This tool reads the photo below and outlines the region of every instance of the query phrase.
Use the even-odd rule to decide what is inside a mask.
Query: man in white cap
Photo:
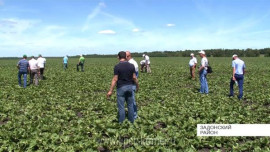
[[[190,54],[191,58],[189,62],[190,72],[190,74],[192,79],[195,80],[195,72],[197,61],[196,56],[195,58],[193,53]]]
[[[243,96],[243,85],[244,81],[245,67],[246,69],[245,65],[244,61],[243,61],[240,59],[238,57],[235,53],[232,57],[232,66],[233,70],[232,77],[230,84],[230,95],[228,96],[233,96],[234,94],[234,92],[233,87],[235,83],[238,83],[239,91],[238,99],[240,100]]]
[[[208,94],[209,90],[208,89],[208,85],[206,75],[207,77],[207,71],[208,61],[206,57],[205,50],[204,52],[203,50],[199,52],[200,57],[202,58],[201,60],[201,64],[199,69],[200,81],[201,86],[200,89],[200,93],[203,94]]]
[[[143,57],[145,61],[145,64],[147,73],[151,73],[150,63],[150,59],[148,55],[144,54],[143,53]]]

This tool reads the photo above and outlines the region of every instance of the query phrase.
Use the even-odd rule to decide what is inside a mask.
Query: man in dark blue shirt
[[[114,88],[117,83],[117,101],[119,117],[119,122],[121,123],[124,121],[125,117],[125,101],[127,101],[128,111],[128,120],[133,123],[134,121],[134,110],[133,106],[135,98],[134,95],[133,88],[134,82],[136,85],[136,91],[140,90],[139,89],[138,81],[135,72],[135,67],[127,61],[126,60],[126,52],[122,51],[118,53],[118,58],[120,62],[114,67],[114,75],[109,92],[107,94],[108,99],[112,94]]]
[[[23,74],[24,84],[24,88],[26,88],[27,82],[27,74],[30,69],[29,64],[30,63],[26,60],[27,58],[27,56],[25,55],[23,55],[23,59],[22,59],[18,62],[17,66],[19,70],[18,74],[18,78],[19,86],[21,86],[21,77]]]

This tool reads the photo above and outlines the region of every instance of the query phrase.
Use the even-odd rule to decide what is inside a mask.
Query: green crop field
[[[62,59],[47,59],[45,74],[46,80],[41,81],[39,86],[29,86],[25,89],[18,87],[17,72],[16,64],[19,60],[11,59],[0,59],[0,151],[122,151],[219,151],[270,151],[270,137],[197,137],[197,124],[270,124],[270,62],[269,58],[260,57],[256,58],[242,58],[245,62],[247,68],[244,83],[244,99],[240,101],[236,98],[228,98],[230,77],[232,72],[231,63],[231,58],[209,58],[214,72],[208,75],[209,96],[198,94],[199,85],[198,74],[195,82],[189,79],[188,58],[163,58],[151,58],[152,74],[139,73],[139,81],[140,89],[136,96],[139,118],[132,124],[126,120],[122,125],[118,123],[117,114],[116,95],[115,91],[110,101],[106,99],[106,94],[109,89],[113,73],[114,65],[118,63],[117,58],[86,58],[85,72],[76,72],[77,58],[70,58],[68,71],[63,71]],[[134,58],[138,63],[141,58]],[[237,94],[239,89],[235,87]]]

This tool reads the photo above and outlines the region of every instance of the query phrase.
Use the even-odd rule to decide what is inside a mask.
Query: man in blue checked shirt
[[[23,74],[24,83],[23,87],[26,88],[27,84],[27,74],[29,70],[30,72],[29,62],[25,59],[27,59],[27,56],[25,55],[23,55],[23,59],[22,59],[18,62],[17,67],[19,69],[18,76],[18,82],[20,87],[21,85],[21,77]]]

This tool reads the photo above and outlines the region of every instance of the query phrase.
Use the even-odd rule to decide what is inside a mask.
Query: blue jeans
[[[19,70],[18,75],[18,82],[21,87],[21,77],[23,74],[24,86],[22,87],[26,88],[27,84],[27,72],[20,72]]]
[[[241,75],[235,74],[235,78],[238,83],[239,91],[238,99],[239,98],[240,100],[243,96],[243,87],[244,79],[244,75]],[[231,79],[230,86],[230,96],[233,96],[234,95],[234,91],[233,87],[235,83],[236,82],[232,80],[234,79]]]
[[[133,108],[134,106],[134,121],[138,116],[137,111],[137,107],[135,98],[136,86],[137,85],[133,85],[132,87],[133,91],[134,101],[133,105],[134,103]]]
[[[127,102],[128,110],[128,120],[133,123],[134,121],[134,101],[135,101],[133,89],[133,85],[126,85],[117,89],[117,101],[119,117],[119,123],[122,123],[124,121],[125,117],[125,101]]]
[[[208,94],[208,85],[206,75],[207,77],[207,72],[204,68],[201,72],[200,70],[200,82],[201,86],[200,89],[200,93],[203,93]]]

